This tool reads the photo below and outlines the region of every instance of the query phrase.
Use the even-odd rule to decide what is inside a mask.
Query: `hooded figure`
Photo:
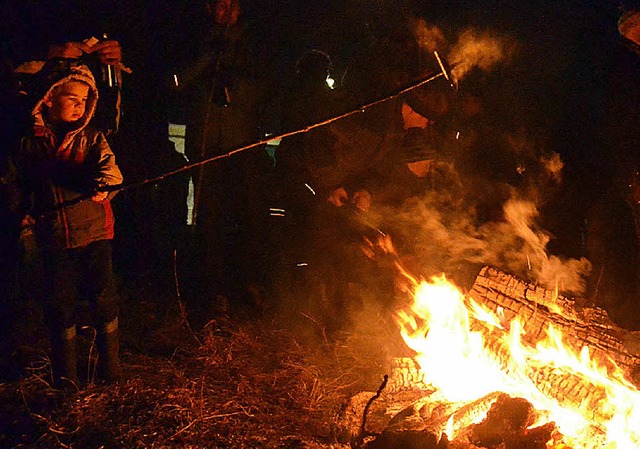
[[[39,247],[72,248],[82,247],[94,241],[113,239],[114,219],[109,198],[101,202],[90,201],[86,197],[101,188],[122,183],[122,175],[115,162],[115,158],[103,133],[88,126],[96,109],[98,95],[94,79],[87,67],[80,65],[60,71],[54,60],[50,65],[43,67],[41,76],[49,87],[32,109],[33,130],[22,138],[16,160],[20,190],[25,195],[20,204],[25,212],[35,217],[40,217],[36,221],[35,233]],[[72,99],[72,101],[85,101],[83,115],[77,116],[79,108],[70,111],[70,117],[55,117],[53,112],[57,109],[52,103],[56,98],[55,92],[75,83],[88,86],[87,99]],[[68,207],[58,208],[61,204],[69,203]]]
[[[51,332],[52,354],[51,358],[54,381],[57,385],[77,385],[76,338],[76,302],[78,293],[83,292],[92,306],[97,327],[99,356],[98,373],[106,380],[114,380],[120,375],[117,345],[118,313],[118,299],[112,269],[111,239],[114,235],[114,218],[110,201],[115,192],[107,193],[107,187],[121,184],[123,179],[112,152],[103,133],[89,125],[96,109],[98,95],[94,79],[87,66],[51,60],[40,72],[44,90],[32,111],[33,126],[21,139],[13,160],[11,178],[15,194],[14,208],[22,216],[26,216],[23,224],[33,224],[36,242],[42,256],[43,266],[43,301],[45,316]]]

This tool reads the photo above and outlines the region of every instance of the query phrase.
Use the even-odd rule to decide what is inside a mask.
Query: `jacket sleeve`
[[[98,188],[109,186],[116,186],[122,184],[123,180],[122,174],[116,163],[115,156],[102,132],[98,132],[96,136],[95,146],[95,150],[97,154],[97,161],[95,175],[94,179]],[[109,198],[115,197],[116,191],[110,191]]]

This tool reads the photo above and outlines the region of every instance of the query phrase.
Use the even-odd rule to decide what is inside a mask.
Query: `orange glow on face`
[[[89,86],[83,82],[75,81],[69,81],[56,88],[49,97],[45,99],[45,105],[49,107],[49,119],[54,123],[73,123],[79,120],[84,115],[89,94]]]

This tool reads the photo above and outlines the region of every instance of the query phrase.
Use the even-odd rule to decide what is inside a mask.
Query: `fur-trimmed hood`
[[[115,157],[102,131],[89,124],[95,112],[98,96],[94,79],[87,67],[74,60],[63,60],[57,64],[51,61],[49,67],[44,67],[39,75],[40,94],[33,96],[39,100],[32,109],[34,124],[33,130],[22,137],[14,162],[16,174],[16,183],[23,193],[24,209],[37,219],[34,231],[39,246],[57,248],[79,248],[99,240],[112,239],[114,234],[114,218],[109,199],[116,193],[112,191],[104,201],[95,202],[90,198],[96,190],[108,186],[115,186],[122,183],[122,175],[115,161]],[[53,89],[68,81],[80,81],[89,85],[89,92],[84,115],[73,124],[72,130],[60,129],[58,136],[45,120],[47,106],[43,103]]]
[[[98,91],[95,80],[90,70],[86,65],[80,64],[70,64],[68,60],[52,60],[47,62],[39,73],[42,82],[43,92],[40,96],[31,113],[35,126],[46,126],[45,122],[44,113],[46,107],[44,103],[46,99],[54,89],[69,81],[79,81],[89,85],[89,94],[86,105],[84,114],[78,121],[78,126],[74,130],[73,134],[87,126],[93,117],[95,113],[98,100]]]

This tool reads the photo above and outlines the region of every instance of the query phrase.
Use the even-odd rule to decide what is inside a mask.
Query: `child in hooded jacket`
[[[26,218],[23,222],[33,226],[36,244],[42,256],[44,281],[43,306],[51,338],[51,364],[55,385],[78,385],[76,338],[76,302],[81,292],[91,305],[97,331],[98,375],[107,381],[115,381],[121,376],[118,349],[118,329],[119,301],[112,268],[111,240],[114,236],[114,217],[110,201],[116,191],[108,187],[122,184],[123,178],[112,151],[103,133],[89,125],[96,109],[98,94],[95,81],[89,69],[81,64],[62,64],[53,59],[40,71],[46,91],[32,110],[33,127],[22,137],[12,160],[15,189],[14,208]]]

